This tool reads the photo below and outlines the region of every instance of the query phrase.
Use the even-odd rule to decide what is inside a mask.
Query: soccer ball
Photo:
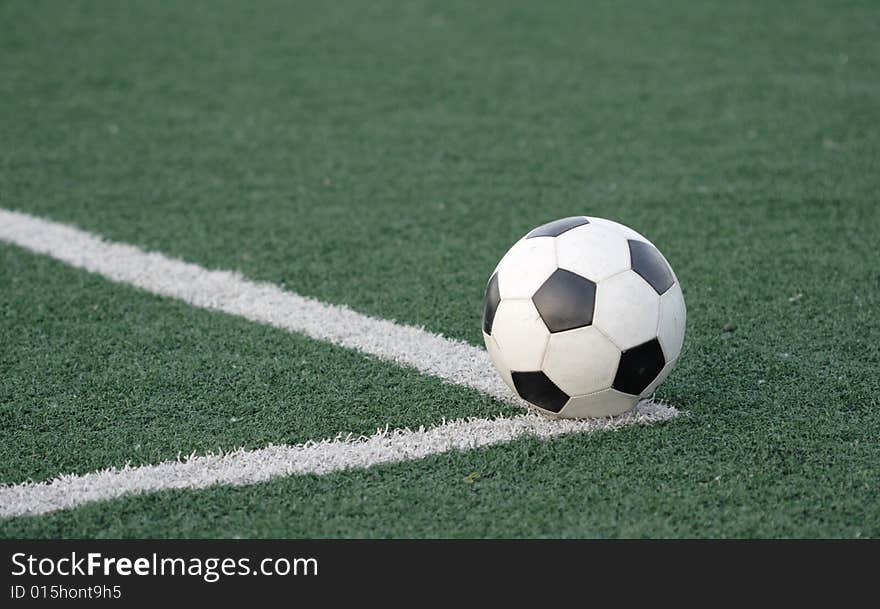
[[[644,236],[625,226],[606,219],[578,216],[557,220],[534,229],[511,247],[491,275],[484,295],[483,334],[488,353],[504,381],[515,393],[545,414],[566,418],[598,417],[620,414],[634,407],[641,398],[649,397],[673,369],[681,351],[685,330],[686,308],[679,282],[666,259]]]

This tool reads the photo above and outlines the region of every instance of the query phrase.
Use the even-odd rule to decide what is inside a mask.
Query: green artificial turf
[[[0,521],[2,535],[287,536],[709,536],[866,536],[879,534],[880,255],[876,237],[880,222],[880,5],[874,2],[605,2],[297,2],[3,2],[0,18],[0,206],[27,211],[214,268],[229,268],[323,300],[477,343],[483,282],[505,249],[530,227],[557,217],[582,213],[624,221],[652,239],[670,260],[683,284],[689,315],[684,355],[659,394],[687,413],[666,425],[543,442],[533,441],[321,478],[291,478],[248,488],[166,493],[91,505],[55,515]],[[184,452],[303,439],[502,410],[494,401],[346,351],[118,286],[10,247],[1,247],[0,262],[0,483],[125,462],[153,462]],[[473,470],[482,474],[473,485],[462,481]]]
[[[483,450],[438,456],[421,461],[320,477],[296,477],[250,487],[236,488],[221,487],[195,492],[168,492],[98,504],[48,516],[0,521],[0,535],[117,537],[122,536],[250,536],[439,537],[524,536],[534,537],[705,536],[833,536],[864,537],[880,535],[880,505],[876,500],[877,420],[868,406],[842,414],[838,411],[815,412],[809,424],[791,408],[770,431],[762,419],[739,412],[732,416],[693,415],[663,425],[588,436],[567,436],[547,442],[528,440]],[[817,434],[816,425],[828,430]]]
[[[0,353],[0,438],[0,480],[4,483],[47,479],[67,472],[83,473],[111,465],[152,463],[190,454],[336,437],[338,433],[370,434],[387,425],[393,428],[436,424],[444,418],[521,413],[517,407],[503,405],[477,393],[351,351],[219,313],[208,312],[122,286],[5,245],[0,245],[0,331],[6,347]]]

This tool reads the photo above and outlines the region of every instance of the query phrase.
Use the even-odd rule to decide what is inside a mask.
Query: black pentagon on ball
[[[545,236],[550,237],[556,237],[572,229],[590,222],[584,217],[578,216],[559,219],[540,226],[534,229],[526,235],[526,239]]]
[[[670,268],[657,249],[649,243],[633,240],[628,241],[631,257],[631,268],[650,284],[659,295],[664,293],[674,284],[674,277]]]
[[[592,322],[595,302],[596,284],[578,274],[562,269],[557,269],[541,286],[531,298],[535,306],[550,332],[559,332],[590,325]]]
[[[498,274],[494,273],[490,279],[487,285],[484,296],[483,317],[483,329],[486,334],[491,334],[494,319],[500,300],[500,294],[498,280]]]
[[[562,409],[570,397],[560,389],[541,371],[535,372],[512,372],[512,378],[518,394],[526,401],[545,410],[556,413]]]
[[[615,378],[613,384],[613,388],[624,393],[635,395],[639,395],[655,380],[666,364],[664,355],[660,343],[656,338],[652,340],[627,350],[622,353]]]

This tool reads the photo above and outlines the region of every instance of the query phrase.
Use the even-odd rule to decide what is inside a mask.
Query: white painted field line
[[[213,271],[156,253],[147,253],[133,246],[113,242],[69,226],[0,208],[0,239],[121,283],[133,285],[155,294],[175,298],[197,307],[218,310],[380,357],[453,383],[467,386],[504,401],[518,402],[495,372],[485,350],[416,328],[362,315],[342,306],[325,304],[266,283],[253,282],[231,271]],[[194,456],[186,460],[58,477],[50,481],[0,486],[0,517],[41,514],[128,495],[175,489],[194,489],[217,485],[247,485],[289,475],[321,474],[394,462],[415,460],[453,450],[465,450],[512,441],[526,436],[547,438],[567,433],[617,429],[626,425],[665,421],[679,414],[675,408],[644,400],[634,411],[612,419],[576,421],[554,421],[532,414],[510,418],[457,420],[427,429],[382,431],[373,436],[354,439],[340,438],[294,446],[270,446],[262,449],[217,455]]]
[[[181,300],[196,307],[221,311],[359,351],[406,366],[455,384],[467,386],[501,400],[513,402],[517,400],[495,371],[485,350],[461,341],[450,339],[425,330],[363,315],[344,306],[327,304],[284,290],[276,285],[248,280],[236,272],[208,269],[154,252],[146,252],[134,246],[105,240],[98,236],[67,225],[0,208],[0,239],[121,283],[133,285],[152,293]]]
[[[309,474],[323,475],[344,470],[369,467],[374,465],[416,460],[454,450],[462,451],[504,443],[529,436],[548,438],[568,433],[618,429],[628,425],[653,423],[671,419],[679,413],[675,408],[644,400],[631,412],[615,418],[587,420],[550,420],[533,413],[510,418],[457,420],[426,429],[381,431],[372,436],[353,439],[342,438],[293,446],[270,446],[256,450],[241,450],[221,455],[196,456],[180,461],[170,461],[154,465],[105,470],[81,475],[66,475],[47,482],[19,484],[0,488],[0,517],[38,515],[120,497],[176,489],[199,489],[217,485],[238,486],[255,484],[280,477]]]

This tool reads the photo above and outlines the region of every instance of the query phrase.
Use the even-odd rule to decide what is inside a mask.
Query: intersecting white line
[[[72,508],[89,503],[133,495],[178,489],[198,489],[216,485],[238,486],[255,484],[286,476],[309,474],[319,475],[389,463],[417,460],[454,450],[465,451],[507,442],[526,437],[548,438],[570,433],[615,430],[628,425],[654,423],[671,419],[679,413],[676,409],[657,402],[643,401],[634,410],[614,418],[574,420],[551,420],[536,414],[527,414],[509,418],[454,420],[431,428],[382,430],[369,437],[333,439],[293,446],[283,445],[251,450],[241,450],[219,455],[194,456],[187,459],[137,467],[113,468],[81,475],[62,476],[47,482],[29,483],[0,487],[0,517],[36,515]]]
[[[74,227],[0,208],[0,239],[117,282],[132,285],[158,295],[174,298],[204,309],[217,310],[366,353],[450,382],[472,388],[505,402],[520,403],[496,373],[486,352],[481,348],[415,327],[362,315],[344,306],[327,304],[285,290],[273,284],[251,281],[232,271],[212,270],[122,243],[112,242]],[[65,475],[49,481],[0,486],[0,516],[37,515],[128,495],[175,489],[192,489],[218,485],[247,485],[289,475],[320,474],[387,463],[420,459],[452,450],[467,450],[502,443],[528,436],[547,438],[568,433],[618,429],[623,426],[665,421],[679,414],[675,407],[644,400],[632,411],[616,418],[576,421],[553,421],[532,413],[510,418],[456,420],[426,429],[381,431],[371,437],[330,439],[293,446],[274,446],[135,467],[113,468],[81,475]]]

